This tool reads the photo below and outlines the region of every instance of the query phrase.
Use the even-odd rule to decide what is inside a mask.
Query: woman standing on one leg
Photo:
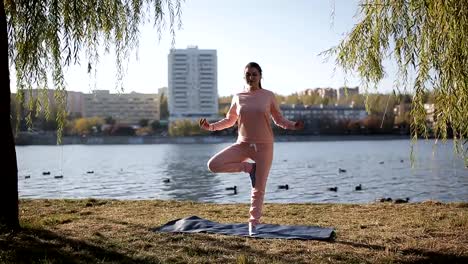
[[[273,133],[270,124],[270,115],[277,126],[287,129],[296,130],[304,128],[304,124],[302,121],[294,122],[288,120],[283,117],[281,113],[274,94],[270,91],[262,88],[261,84],[262,70],[260,66],[255,62],[251,62],[246,65],[244,73],[247,86],[247,90],[233,96],[231,106],[225,118],[210,125],[206,119],[200,119],[200,128],[211,131],[220,130],[233,126],[237,120],[238,126],[238,138],[236,143],[224,149],[211,158],[208,162],[208,166],[209,170],[216,173],[237,172],[245,172],[250,174],[252,184],[251,201],[249,224],[249,235],[256,234],[256,225],[260,223],[261,216],[266,184],[273,157]],[[255,163],[246,162],[247,159],[252,159]]]

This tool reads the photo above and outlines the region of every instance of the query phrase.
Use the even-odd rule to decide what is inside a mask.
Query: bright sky
[[[346,84],[351,87],[360,85],[359,80],[350,76],[345,77],[339,69],[334,72],[335,64],[333,59],[326,62],[324,57],[317,54],[338,44],[357,22],[357,0],[240,0],[230,1],[210,0],[187,0],[182,5],[182,28],[176,32],[175,48],[186,48],[190,45],[196,45],[200,49],[217,49],[218,63],[218,95],[224,96],[233,94],[243,89],[243,71],[246,64],[251,61],[259,63],[263,70],[262,86],[276,93],[286,95],[309,88],[326,87],[338,88]],[[167,70],[167,56],[171,47],[171,37],[167,29],[159,42],[157,30],[149,24],[142,27],[138,57],[132,52],[124,82],[125,92],[156,93],[158,88],[168,86]],[[82,65],[70,67],[65,74],[69,91],[81,91],[87,93],[94,89],[103,89],[115,91],[115,58],[111,55],[102,56],[97,69],[97,77],[89,79],[86,60],[82,59]],[[389,92],[392,88],[392,81],[385,79],[379,85],[379,92]],[[15,86],[14,76],[11,76],[13,91]],[[333,5],[335,13],[332,19]]]

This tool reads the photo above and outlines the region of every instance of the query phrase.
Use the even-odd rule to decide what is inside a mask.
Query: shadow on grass
[[[137,258],[133,258],[119,252],[108,247],[103,247],[79,240],[67,238],[50,231],[41,229],[24,228],[15,233],[0,235],[0,262],[3,263],[105,263],[109,262],[114,263],[160,263],[160,261]]]
[[[404,256],[416,256],[421,259],[409,261],[403,261],[400,263],[411,263],[420,264],[439,263],[443,264],[448,263],[468,263],[468,256],[461,256],[447,253],[437,252],[427,250],[415,249],[407,249],[403,250],[398,250]],[[348,241],[338,240],[333,243],[347,245],[354,247],[369,249],[377,251],[385,251],[386,247],[378,245],[373,245]]]
[[[304,255],[309,253],[299,250],[269,250],[268,247],[271,239],[254,239],[245,237],[203,233],[176,233],[172,234],[164,233],[156,233],[161,239],[165,245],[170,245],[171,249],[196,260],[205,260],[206,263],[233,263],[232,256],[237,257],[243,256],[250,260],[245,263],[295,263],[300,264],[311,263],[304,259]],[[178,243],[183,240],[185,243]]]
[[[185,263],[189,260],[196,262],[232,262],[233,257],[242,255],[250,259],[264,263],[307,263],[309,259],[302,257],[310,253],[310,249],[314,247],[307,242],[298,248],[287,247],[283,250],[271,251],[267,249],[271,239],[252,239],[244,237],[204,234],[169,234],[154,232],[144,225],[102,218],[100,220],[109,223],[128,226],[134,230],[142,230],[141,236],[146,232],[156,234],[150,237],[144,237],[145,249],[153,252],[178,252],[172,255],[163,254],[158,257],[153,255],[147,257],[135,256],[137,251],[117,245],[73,239],[47,230],[34,228],[24,228],[15,234],[5,235],[0,235],[0,263],[153,263],[170,262]],[[468,257],[441,252],[413,248],[401,250],[397,248],[394,261],[401,263],[468,263]],[[379,253],[388,250],[385,246],[362,243],[337,239],[333,242],[322,242],[365,249]],[[330,252],[328,259],[341,263],[362,262],[361,256],[357,253],[342,252]],[[397,257],[397,255],[403,256],[403,259]]]
[[[403,255],[414,255],[421,256],[423,259],[411,262],[405,262],[408,263],[422,264],[437,263],[443,264],[448,263],[453,263],[457,264],[460,263],[464,263],[462,264],[468,263],[468,257],[466,256],[459,256],[452,254],[447,254],[439,252],[435,252],[426,250],[412,249],[407,249],[409,250],[404,250],[402,251]]]

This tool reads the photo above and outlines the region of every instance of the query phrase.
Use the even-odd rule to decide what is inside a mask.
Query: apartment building
[[[201,118],[213,119],[214,120],[218,118],[218,103],[217,80],[217,54],[216,50],[210,49],[200,49],[196,46],[190,46],[186,49],[172,49],[168,56],[168,105],[170,116],[168,121],[173,121],[182,119],[197,120]]]
[[[305,123],[305,130],[308,133],[318,134],[321,129],[325,126],[334,124],[338,124],[350,121],[360,121],[365,119],[368,115],[364,107],[340,106],[327,106],[291,105],[281,104],[280,109],[285,117],[290,120],[303,120]]]
[[[30,90],[24,90],[24,101],[27,105],[31,97],[40,101],[40,104],[43,106],[48,105],[50,110],[57,109],[57,103],[54,95],[56,91],[52,89],[32,89]],[[66,100],[65,110],[66,109],[68,115],[74,117],[82,116],[83,110],[83,96],[84,96],[82,92],[68,91],[64,91]]]
[[[350,97],[354,95],[358,95],[359,93],[359,87],[355,86],[357,87],[351,88],[353,87],[342,87],[337,90],[337,99],[344,98],[347,96]]]
[[[357,121],[365,119],[368,115],[364,107],[338,106],[325,106],[321,105],[319,106],[297,105],[291,105],[281,104],[280,108],[283,114],[287,119],[294,120],[303,119],[301,120],[322,119],[328,119],[332,120],[336,122],[347,120],[352,121]]]
[[[84,94],[83,115],[85,117],[103,117],[101,118],[111,117],[118,122],[133,125],[138,124],[140,120],[145,119],[152,121],[159,120],[160,116],[158,94],[145,94],[133,92],[126,94],[112,94],[107,90],[95,90],[90,94]]]
[[[314,89],[308,88],[302,91],[299,91],[298,94],[300,96],[311,96],[317,93]]]
[[[163,96],[167,97],[168,95],[168,88],[166,87],[162,87],[158,89],[158,94],[159,96]]]
[[[337,96],[337,90],[332,88],[317,88],[316,87],[315,92],[318,93],[321,98],[336,98]]]

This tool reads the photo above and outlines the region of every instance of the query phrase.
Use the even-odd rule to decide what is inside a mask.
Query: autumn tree
[[[80,118],[76,119],[73,121],[72,130],[72,134],[79,135],[86,135],[91,134],[96,131],[99,130],[101,126],[105,123],[104,119],[97,117],[92,117],[90,118]]]
[[[170,125],[168,129],[168,132],[170,136],[189,136],[204,135],[208,135],[210,132],[204,130],[200,130],[199,126],[198,121],[186,120],[177,120],[175,121],[170,123]]]

